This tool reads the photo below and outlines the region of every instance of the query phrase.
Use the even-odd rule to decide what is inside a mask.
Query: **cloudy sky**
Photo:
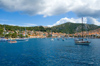
[[[46,26],[51,26],[49,27],[53,26],[68,22],[79,23],[81,22],[81,17],[84,17],[84,23],[99,25],[100,27],[100,12],[99,14],[100,10],[100,0],[0,0],[0,24],[18,25],[21,26],[37,26],[41,25]]]

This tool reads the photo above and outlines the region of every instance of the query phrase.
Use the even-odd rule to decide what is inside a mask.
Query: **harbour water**
[[[88,39],[92,42],[91,43],[90,45],[75,45],[74,40],[75,39],[65,39],[63,42],[61,38],[60,40],[54,39],[54,41],[50,41],[52,40],[49,38],[43,39],[39,38],[35,38],[33,39],[29,39],[29,41],[21,41],[14,44],[11,44],[7,42],[0,42],[0,66],[100,66],[100,39]]]

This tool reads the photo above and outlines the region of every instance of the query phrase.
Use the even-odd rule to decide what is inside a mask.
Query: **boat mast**
[[[68,39],[69,37],[69,30],[68,32]]]
[[[21,26],[20,29],[20,34],[19,38],[21,38]]]
[[[83,16],[82,18],[82,41],[83,39]]]
[[[26,37],[26,26],[25,28],[25,39]]]
[[[52,36],[52,28],[51,30],[51,38]]]

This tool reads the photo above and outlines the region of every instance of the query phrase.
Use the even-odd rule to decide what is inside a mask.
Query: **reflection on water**
[[[29,41],[25,42],[20,42],[13,44],[12,44],[5,42],[0,43],[0,66],[100,66],[100,50],[99,52],[100,48],[100,44],[98,43],[100,43],[99,39],[90,39],[91,43],[89,46],[83,45],[76,45],[74,44],[74,40],[72,39],[68,39],[63,41],[61,40],[54,39],[54,41],[50,41],[52,40],[49,38],[47,39],[30,39]]]

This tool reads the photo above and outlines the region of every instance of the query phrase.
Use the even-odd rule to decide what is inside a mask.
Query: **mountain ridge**
[[[59,25],[51,27],[53,28],[51,29],[55,32],[58,32],[69,33],[72,34],[73,33],[83,31],[81,30],[82,26],[82,23],[76,23],[66,22],[66,23]],[[100,28],[100,26],[99,26],[92,24],[83,24],[83,28],[84,32],[86,29],[86,31],[93,30]]]
[[[65,23],[51,27],[38,26],[30,27],[26,27],[27,30],[32,30],[39,31],[48,32],[52,32],[50,31],[56,32],[69,33],[71,34],[76,32],[80,32],[82,27],[82,24],[83,23],[77,23],[67,22]],[[25,30],[25,27],[19,26],[5,25],[7,31],[12,30],[10,31],[21,30]],[[100,26],[99,26],[92,24],[83,24],[85,26],[83,27],[85,32],[86,29],[87,31],[92,30],[94,30],[100,28]],[[3,29],[4,27],[5,26],[0,24],[0,29]]]

